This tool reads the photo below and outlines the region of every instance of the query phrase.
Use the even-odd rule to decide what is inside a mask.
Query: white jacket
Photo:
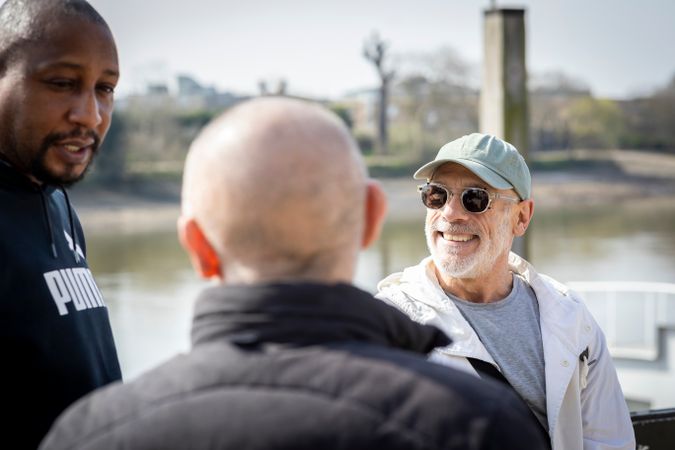
[[[537,273],[531,264],[512,252],[509,256],[510,270],[524,278],[532,288],[539,302],[540,322],[545,363],[546,400],[549,429],[553,450],[598,449],[635,449],[635,439],[629,412],[602,332],[579,296],[551,278]],[[449,347],[436,349],[429,358],[436,362],[461,368],[478,375],[465,357],[477,358],[498,367],[474,331],[439,285],[434,272],[433,260],[429,256],[419,264],[389,276],[379,283],[377,297],[390,303],[418,322],[437,326],[454,340]],[[588,348],[588,357],[582,356]]]

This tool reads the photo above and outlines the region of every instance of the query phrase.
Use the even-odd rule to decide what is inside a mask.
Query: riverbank
[[[580,151],[569,154],[570,158],[561,158],[559,154],[545,154],[537,157],[533,164],[533,194],[537,210],[563,207],[567,205],[601,205],[614,204],[618,207],[639,201],[641,205],[652,208],[664,203],[672,204],[675,193],[675,156],[657,153],[623,151],[589,152]],[[174,227],[179,214],[180,186],[178,182],[158,182],[124,187],[119,190],[104,189],[80,184],[72,189],[71,196],[86,230],[96,232],[111,228],[133,231],[165,230]],[[388,220],[414,220],[422,217],[424,213],[416,189],[419,182],[411,178],[388,178],[379,180],[388,196],[389,202]]]

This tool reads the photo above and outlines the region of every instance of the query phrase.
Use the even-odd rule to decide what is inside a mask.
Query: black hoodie
[[[122,378],[106,307],[85,260],[86,250],[81,226],[68,201],[65,191],[49,186],[39,186],[0,160],[0,341],[2,405],[4,410],[0,440],[8,448],[35,448],[60,412],[77,399],[96,388]]]

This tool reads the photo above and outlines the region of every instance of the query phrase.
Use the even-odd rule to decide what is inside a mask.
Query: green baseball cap
[[[531,195],[531,176],[527,165],[524,159],[513,145],[492,135],[479,133],[473,133],[459,138],[444,145],[439,151],[434,160],[420,167],[414,174],[414,178],[430,180],[436,169],[447,163],[456,163],[464,166],[489,185],[496,189],[514,189],[522,200],[529,199]]]

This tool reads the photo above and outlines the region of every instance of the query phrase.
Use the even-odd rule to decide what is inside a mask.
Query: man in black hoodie
[[[341,120],[323,108],[295,100],[268,97],[238,105],[207,128],[193,145],[186,163],[179,235],[198,273],[219,283],[203,292],[195,305],[191,352],[176,357],[128,384],[115,383],[83,398],[61,415],[43,443],[42,448],[219,449],[541,449],[545,444],[536,424],[518,397],[499,385],[426,361],[426,354],[433,348],[451,341],[436,328],[420,325],[351,284],[359,250],[375,241],[387,207],[380,186],[368,179],[356,145]]]
[[[0,8],[0,339],[2,403],[5,411],[0,437],[3,448],[35,448],[59,413],[78,398],[95,388],[120,379],[121,375],[106,307],[86,262],[86,248],[81,226],[63,188],[81,179],[109,128],[113,102],[113,93],[118,77],[118,61],[112,34],[102,17],[84,0],[47,0],[33,1],[7,0]]]

